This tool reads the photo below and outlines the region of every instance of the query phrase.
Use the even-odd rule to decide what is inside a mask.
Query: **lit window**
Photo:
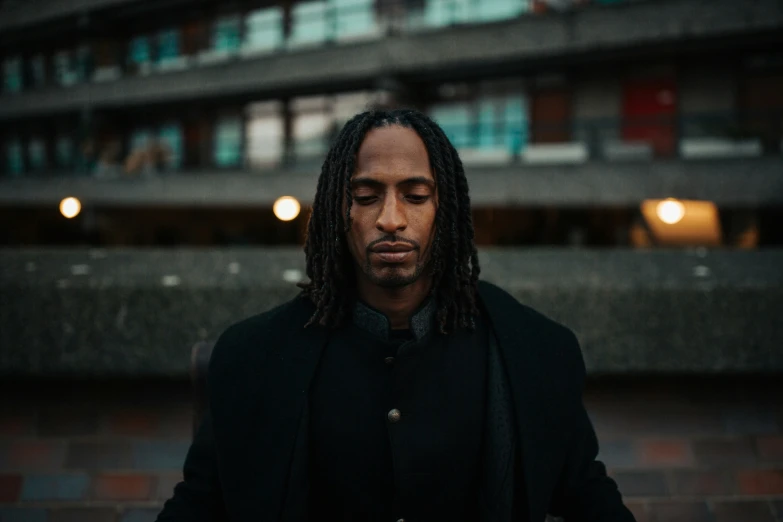
[[[14,139],[7,143],[6,149],[7,163],[7,171],[12,176],[19,176],[23,174],[24,168],[24,164],[22,146],[20,140]]]
[[[73,167],[74,153],[74,149],[73,140],[66,136],[61,136],[57,139],[56,146],[56,158],[57,166],[62,169],[68,169]]]
[[[176,170],[181,168],[183,149],[183,140],[181,126],[177,123],[171,123],[161,127],[159,134],[159,141],[162,148],[164,162],[167,168]]]
[[[162,63],[176,59],[180,55],[179,44],[179,31],[175,29],[170,29],[159,32],[158,36],[158,47],[157,60]]]
[[[284,130],[283,120],[280,113],[280,107],[278,102],[261,102],[248,106],[248,119],[246,129],[246,152],[248,163],[252,168],[258,168],[273,167],[279,164],[283,156]]]
[[[379,35],[378,28],[375,17],[374,6],[375,0],[333,0],[334,15],[336,18],[336,38],[339,40],[347,40],[354,39],[376,35]]]
[[[45,142],[39,138],[32,138],[28,143],[28,154],[29,166],[31,171],[38,172],[46,169],[47,164],[46,157],[46,149]]]
[[[260,9],[248,14],[245,20],[245,40],[244,47],[249,49],[258,50],[273,50],[278,48],[282,45],[283,39],[283,29],[282,10],[278,7]]]
[[[301,45],[316,44],[325,42],[331,33],[330,29],[332,25],[331,21],[328,16],[328,6],[326,2],[321,1],[299,3],[294,6],[292,12],[292,29],[290,37],[290,44],[294,46]]]
[[[217,19],[214,24],[213,28],[212,43],[213,50],[230,52],[238,50],[241,45],[240,33],[241,29],[241,20],[239,16],[231,16]]]
[[[686,246],[691,245],[714,246],[720,245],[722,241],[722,233],[716,205],[709,201],[679,200],[671,199],[663,200],[647,200],[642,203],[641,210],[648,227],[657,245]]]
[[[3,68],[4,84],[4,88],[5,92],[20,92],[23,86],[22,61],[21,57],[13,57],[5,59]]]
[[[35,54],[30,61],[30,70],[31,82],[33,87],[43,87],[46,82],[46,64],[44,56],[41,54]]]
[[[242,136],[241,121],[239,118],[223,118],[217,122],[215,129],[214,140],[214,160],[217,167],[238,167],[241,161],[241,140]]]

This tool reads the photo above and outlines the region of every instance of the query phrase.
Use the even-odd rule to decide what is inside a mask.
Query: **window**
[[[441,27],[459,23],[463,23],[470,20],[470,0],[428,0],[425,9],[425,24],[431,27]]]
[[[253,50],[275,50],[282,46],[283,38],[283,29],[282,10],[278,7],[271,8],[259,9],[247,15],[245,22],[245,40],[244,47]]]
[[[180,54],[180,35],[178,30],[174,29],[168,29],[160,32],[157,39],[158,47],[157,59],[159,63],[165,63],[177,59]]]
[[[336,20],[336,38],[339,40],[347,40],[371,36],[378,36],[379,32],[375,17],[374,8],[374,4],[375,0],[333,0],[332,6]]]
[[[441,27],[455,24],[466,23],[489,22],[513,18],[525,11],[529,10],[529,0],[524,0],[427,0],[424,16],[426,25],[433,27]]]
[[[46,146],[44,140],[38,137],[31,139],[28,143],[28,149],[29,171],[38,172],[45,170],[47,165],[46,150]]]
[[[215,128],[214,139],[214,161],[217,166],[222,168],[239,166],[241,161],[241,149],[242,137],[241,120],[236,117],[228,117],[218,120]]]
[[[241,31],[241,20],[239,16],[231,16],[217,19],[214,24],[213,28],[212,43],[212,48],[217,51],[232,52],[238,50],[241,45],[240,33]]]
[[[472,140],[470,139],[471,129],[471,108],[469,104],[464,102],[453,102],[438,105],[433,107],[430,112],[430,117],[439,124],[448,138],[457,149],[470,146]]]
[[[24,170],[24,163],[21,143],[19,139],[14,139],[6,143],[7,171],[11,176],[17,177],[22,175]]]
[[[310,97],[295,100],[293,104],[294,119],[293,127],[294,152],[297,159],[316,156],[320,157],[326,153],[330,135],[335,131],[335,123],[333,119],[328,98],[324,97]]]
[[[70,86],[77,83],[77,77],[72,55],[71,51],[65,50],[61,50],[54,54],[53,60],[56,82],[59,86]]]
[[[447,99],[433,106],[430,110],[430,115],[442,128],[457,149],[468,149],[496,153],[499,158],[518,154],[528,142],[528,110],[521,84],[513,84],[486,83],[480,86],[463,86],[445,85],[441,88],[442,95]]]
[[[140,74],[147,74],[150,70],[150,65],[152,60],[150,40],[148,36],[137,36],[130,41],[128,51],[128,63],[132,72]]]
[[[57,166],[61,169],[69,169],[73,167],[74,157],[74,147],[73,140],[66,136],[60,136],[57,140],[55,153]]]
[[[328,14],[328,7],[326,2],[322,1],[297,3],[293,8],[292,13],[292,28],[290,38],[290,44],[294,46],[300,45],[317,44],[325,42],[331,33],[332,21]]]
[[[46,61],[44,55],[39,53],[32,57],[29,63],[30,75],[31,83],[33,87],[38,88],[43,87],[46,82]]]
[[[161,127],[159,134],[159,141],[162,148],[165,165],[168,169],[177,170],[181,168],[183,152],[183,139],[181,126],[177,123],[170,123]]]
[[[488,22],[513,18],[518,16],[522,13],[529,10],[528,0],[488,0],[474,3],[475,13],[474,13],[476,20],[483,22]]]
[[[252,104],[248,107],[248,118],[246,130],[247,136],[247,159],[250,167],[255,168],[273,167],[279,164],[283,157],[284,134],[284,128],[279,102],[264,102]]]
[[[3,72],[4,80],[4,92],[21,92],[23,84],[22,65],[22,61],[21,57],[17,56],[16,57],[6,58],[4,62]]]

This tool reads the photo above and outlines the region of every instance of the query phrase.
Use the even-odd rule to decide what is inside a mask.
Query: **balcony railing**
[[[587,119],[568,122],[528,122],[523,120],[478,122],[457,125],[442,122],[442,127],[460,153],[463,163],[469,166],[496,166],[577,165],[592,161],[621,162],[648,162],[660,159],[698,160],[740,158],[750,159],[765,156],[783,157],[783,112],[725,114],[724,113],[658,117]],[[100,140],[89,136],[78,138],[76,134],[45,137],[12,138],[5,142],[3,170],[6,177],[62,176],[87,175],[103,178],[120,177],[141,177],[179,171],[191,172],[208,169],[244,169],[250,171],[279,170],[317,170],[339,125],[330,125],[331,132],[323,132],[323,122],[316,128],[298,127],[300,134],[287,142],[275,129],[282,128],[282,121],[274,119],[279,124],[260,127],[271,131],[267,135],[242,131],[240,120],[220,123],[212,130],[213,139],[209,144],[185,142],[183,128],[172,122],[123,139]]]
[[[590,4],[605,4],[638,1],[633,0],[312,0],[294,4],[290,11],[290,30],[285,30],[285,12],[281,6],[266,7],[247,14],[220,18],[211,21],[205,38],[187,42],[184,28],[161,27],[157,32],[137,35],[127,41],[102,40],[67,49],[56,49],[52,56],[8,54],[3,58],[3,96],[51,86],[66,87],[80,83],[113,81],[122,77],[170,72],[221,62],[309,48],[343,44],[360,40],[371,40],[394,34],[435,30],[450,26],[490,23],[553,10],[561,11]]]

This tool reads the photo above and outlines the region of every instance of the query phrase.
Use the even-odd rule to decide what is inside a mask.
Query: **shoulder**
[[[296,328],[302,329],[313,312],[313,304],[301,294],[295,298],[265,312],[247,318],[231,325],[221,334],[216,343],[210,360],[209,371],[210,376],[234,366],[248,364],[269,352],[280,344],[288,332]]]
[[[584,374],[584,364],[579,343],[575,335],[569,328],[534,309],[521,303],[512,295],[498,286],[481,280],[477,286],[484,311],[488,314],[490,322],[499,342],[510,350],[524,350],[534,356],[540,362],[548,361],[564,369]]]

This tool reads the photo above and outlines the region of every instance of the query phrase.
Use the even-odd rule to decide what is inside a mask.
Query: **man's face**
[[[359,270],[359,277],[364,277],[372,283],[385,288],[400,288],[416,282],[424,271],[430,258],[430,249],[433,240],[437,201],[435,181],[431,172],[427,150],[422,140],[414,130],[396,125],[372,129],[366,136],[357,154],[356,171],[350,180],[353,202],[351,210],[352,226],[346,239]]]

